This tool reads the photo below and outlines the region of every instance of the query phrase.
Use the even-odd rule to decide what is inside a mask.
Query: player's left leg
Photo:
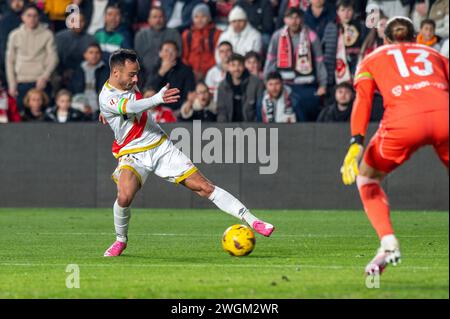
[[[399,262],[401,257],[399,243],[395,236],[390,217],[390,210],[388,198],[381,185],[382,181],[387,174],[370,166],[363,160],[360,166],[360,172],[357,178],[357,184],[361,199],[366,213],[380,240],[380,247],[375,257],[369,263],[366,268],[366,273],[370,275],[375,274],[381,274],[389,263],[395,265]]]
[[[274,226],[255,217],[241,202],[228,192],[215,185],[211,182],[198,171],[197,171],[179,183],[201,196],[207,198],[213,202],[218,208],[227,213],[246,222],[258,233],[267,237],[271,235],[274,230]]]

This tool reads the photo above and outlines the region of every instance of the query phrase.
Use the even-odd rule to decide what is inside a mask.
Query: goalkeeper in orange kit
[[[432,145],[437,154],[448,170],[449,152],[449,60],[432,48],[415,43],[413,23],[407,18],[395,17],[388,22],[385,30],[387,45],[381,47],[363,60],[356,71],[355,86],[357,94],[351,117],[351,129],[352,135],[351,144],[341,169],[344,184],[351,185],[356,181],[362,203],[369,219],[381,241],[381,245],[376,255],[365,268],[368,275],[381,274],[389,263],[396,265],[400,260],[401,256],[399,243],[395,236],[390,217],[390,212],[388,199],[380,184],[384,177],[407,160],[419,148],[426,145]],[[375,89],[383,95],[385,112],[378,130],[364,151],[364,140],[370,116],[373,96]]]

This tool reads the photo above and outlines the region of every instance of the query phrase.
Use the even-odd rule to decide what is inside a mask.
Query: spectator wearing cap
[[[39,11],[36,6],[30,5],[23,10],[21,17],[23,22],[20,27],[12,31],[9,36],[7,44],[6,64],[8,87],[10,95],[16,98],[18,103],[19,112],[23,113],[23,98],[28,90],[34,87],[41,90],[51,91],[50,86],[48,82],[58,63],[58,57],[53,33],[49,30],[45,24],[40,24]]]
[[[348,122],[350,119],[352,110],[352,106],[355,93],[351,84],[345,82],[340,84],[336,85],[335,90],[335,97],[333,102],[325,107],[320,113],[317,120],[319,122]]]
[[[217,122],[256,122],[257,116],[256,106],[263,93],[264,87],[264,83],[255,76],[251,75],[245,68],[244,56],[234,53],[230,58],[228,64],[226,78],[221,83],[218,90],[217,117]]]
[[[98,95],[109,76],[109,66],[105,64],[101,58],[102,54],[100,46],[96,42],[87,47],[83,55],[84,60],[75,71],[73,78],[71,82],[70,91],[74,94],[83,93],[91,110],[89,113],[92,113],[95,117],[99,109],[98,100]]]
[[[80,13],[79,18],[79,24],[67,29],[59,31],[55,37],[58,55],[59,58],[58,73],[62,78],[62,86],[68,87],[72,81],[72,76],[74,71],[80,64],[83,60],[83,56],[85,51],[90,44],[96,43],[96,39],[91,35],[86,32],[86,27],[84,15]]]
[[[329,22],[326,27],[322,41],[325,59],[324,61],[327,68],[328,80],[328,85],[330,89],[336,84],[344,82],[351,82],[355,73],[362,45],[367,33],[365,25],[359,20],[354,18],[354,4],[353,0],[338,0],[337,5],[337,20],[334,22]]]
[[[261,101],[258,105],[258,118],[264,123],[296,123],[296,117],[294,109],[294,105],[292,91],[290,87],[283,84],[282,76],[277,72],[272,72],[266,77],[265,89]]]
[[[228,60],[233,53],[233,48],[230,42],[222,42],[217,46],[215,55],[216,65],[211,68],[208,72],[205,81],[210,91],[213,95],[213,101],[217,104],[218,93],[218,89],[219,85],[225,78],[226,73],[227,69]]]
[[[8,8],[6,12],[0,18],[0,74],[0,81],[6,84],[5,63],[5,58],[7,42],[9,33],[13,30],[20,26],[21,22],[21,14],[25,4],[25,0],[8,0]]]
[[[182,39],[183,46],[182,59],[184,63],[192,68],[197,81],[204,79],[209,69],[215,65],[215,48],[221,33],[212,22],[210,10],[206,4],[199,4],[194,9],[192,13],[192,26],[183,32]]]
[[[243,8],[247,15],[249,23],[260,32],[262,36],[263,46],[267,49],[271,36],[273,33],[275,28],[274,19],[274,10],[270,0],[238,0],[237,5]]]
[[[96,32],[94,36],[97,42],[99,43],[103,53],[102,58],[105,63],[109,63],[109,58],[111,54],[121,48],[132,48],[132,39],[130,34],[127,29],[121,26],[121,11],[118,5],[109,5],[106,7],[104,20],[105,22],[104,27]]]
[[[136,34],[134,42],[135,49],[142,63],[145,75],[144,77],[148,78],[158,62],[157,58],[162,44],[167,41],[171,41],[176,43],[178,48],[182,48],[182,41],[179,32],[175,29],[166,27],[166,19],[163,8],[158,7],[154,7],[150,9],[148,19],[149,28],[143,29]]]
[[[315,121],[320,110],[321,98],[326,95],[327,79],[327,73],[322,52],[320,40],[316,33],[304,24],[303,11],[297,8],[290,8],[285,15],[285,22],[286,26],[274,33],[270,43],[265,65],[264,72],[265,76],[274,71],[278,71],[281,75],[285,84],[290,85],[298,103],[294,108],[296,112],[297,121]]]
[[[234,52],[244,56],[247,52],[252,51],[260,53],[262,52],[262,38],[260,33],[248,23],[248,19],[246,14],[244,10],[239,6],[235,6],[231,11],[229,16],[229,20],[230,24],[226,31],[221,35],[219,39],[219,43],[226,41],[231,43],[233,47]]]

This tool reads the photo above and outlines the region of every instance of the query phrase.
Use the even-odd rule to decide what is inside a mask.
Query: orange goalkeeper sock
[[[357,183],[360,196],[363,203],[364,209],[372,225],[376,231],[378,236],[380,239],[384,236],[394,234],[394,232],[390,218],[390,210],[387,196],[377,180],[372,179],[359,175],[357,178]]]

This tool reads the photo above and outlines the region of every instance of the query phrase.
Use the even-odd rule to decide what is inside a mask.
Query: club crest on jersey
[[[397,97],[401,96],[402,94],[402,86],[398,85],[399,86],[394,87],[392,90],[393,95]]]

